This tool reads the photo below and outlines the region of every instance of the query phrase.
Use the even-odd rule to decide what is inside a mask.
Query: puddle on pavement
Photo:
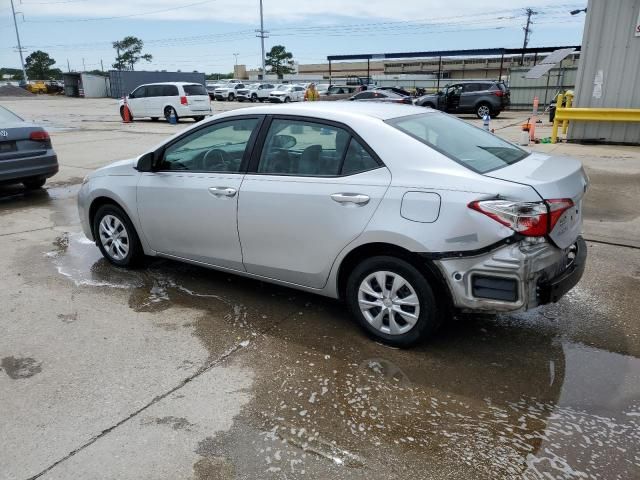
[[[189,327],[209,351],[211,357],[219,357],[232,344],[249,340],[292,313],[312,305],[305,297],[289,290],[182,263],[161,259],[150,259],[148,265],[139,269],[123,269],[115,267],[104,259],[96,245],[80,233],[60,235],[54,243],[54,249],[45,254],[59,273],[78,287],[93,287],[102,292],[118,292],[128,296],[127,302],[132,311],[158,313],[173,308],[185,308],[194,309],[193,321],[185,325],[173,323],[171,316],[158,316],[154,324],[167,330]]]
[[[283,475],[301,475],[301,469],[329,478],[441,478],[446,471],[450,478],[596,478],[619,479],[637,478],[640,473],[640,360],[570,342],[536,328],[524,329],[496,318],[470,319],[448,327],[431,344],[409,351],[390,349],[361,338],[355,329],[345,332],[346,317],[336,310],[298,320],[289,320],[278,325],[261,346],[243,356],[242,362],[257,370],[254,397],[231,429],[210,445],[211,455],[232,459],[239,477],[279,478]]]
[[[640,477],[640,359],[587,346],[569,338],[558,328],[558,319],[566,317],[578,324],[588,312],[579,307],[592,302],[590,290],[577,290],[561,302],[525,315],[469,317],[448,325],[432,342],[412,350],[396,350],[365,339],[339,304],[328,300],[171,261],[154,260],[143,270],[120,270],[105,262],[96,246],[79,233],[60,237],[48,257],[60,274],[79,286],[126,297],[133,311],[162,312],[171,307],[196,308],[190,327],[212,354],[220,354],[223,339],[244,343],[244,353],[233,360],[244,364],[256,373],[251,399],[229,431],[201,441],[195,471],[203,475],[222,462],[227,472],[242,478],[276,478],[305,476],[309,478],[438,478],[448,471],[451,478],[588,478],[627,479]],[[612,313],[603,301],[589,312],[601,319]],[[171,315],[157,315],[157,327],[182,328],[171,323]],[[270,328],[268,334],[256,342],[245,341]]]

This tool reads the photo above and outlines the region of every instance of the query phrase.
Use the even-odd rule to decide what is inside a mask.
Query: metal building
[[[164,82],[191,82],[205,85],[206,78],[204,73],[196,72],[175,72],[157,71],[153,72],[147,71],[121,71],[111,70],[109,73],[110,77],[111,91],[112,98],[119,98],[128,94],[141,84]]]
[[[78,97],[95,98],[108,97],[110,88],[109,83],[109,78],[103,76],[77,72],[68,72],[63,74],[65,96]]]
[[[582,44],[582,54],[577,74],[574,106],[581,107],[640,108],[640,0],[589,0]],[[571,122],[567,139],[577,141],[592,140],[608,142],[640,144],[640,124],[621,122],[577,122]]]

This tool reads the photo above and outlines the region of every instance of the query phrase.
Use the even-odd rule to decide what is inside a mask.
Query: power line
[[[100,21],[120,19],[151,15],[178,10],[185,8],[214,2],[219,0],[203,0],[201,1],[179,6],[148,12],[144,12],[124,15],[104,17],[94,17],[79,19],[48,20],[36,20],[32,21],[30,20],[24,22],[26,23],[70,23],[85,22]]]

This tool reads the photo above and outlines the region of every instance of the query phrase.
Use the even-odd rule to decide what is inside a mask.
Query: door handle
[[[344,205],[352,204],[360,206],[364,206],[370,201],[370,197],[366,195],[362,194],[348,193],[336,193],[331,195],[332,200]]]
[[[237,189],[229,187],[209,187],[209,192],[213,195],[217,197],[232,197],[236,195],[237,191]]]

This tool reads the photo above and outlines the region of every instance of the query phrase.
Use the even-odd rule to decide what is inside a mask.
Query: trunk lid
[[[51,146],[50,140],[45,142],[41,141],[34,141],[30,139],[31,132],[40,132],[44,129],[38,126],[25,122],[20,122],[1,128],[0,141],[0,160],[13,160],[25,157],[31,157],[37,155],[44,155]]]
[[[574,207],[567,210],[562,215],[549,235],[551,239],[560,248],[567,248],[575,242],[582,229],[582,201],[588,186],[588,178],[579,160],[563,156],[552,156],[540,153],[533,153],[520,161],[504,168],[487,173],[486,176],[516,183],[528,185],[535,190],[543,200],[569,198],[574,202]]]

